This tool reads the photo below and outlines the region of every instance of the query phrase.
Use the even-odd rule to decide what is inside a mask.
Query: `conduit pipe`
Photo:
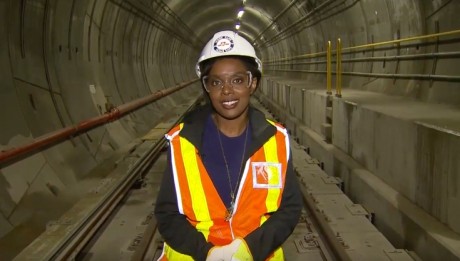
[[[280,17],[286,13],[298,0],[293,0],[289,5],[285,7],[282,11],[273,18],[271,23],[260,32],[254,39],[252,43],[254,45],[259,38],[261,38],[261,37],[279,18]]]
[[[337,39],[336,60],[336,97],[342,97],[341,93],[342,85],[342,46],[341,39],[339,38]]]
[[[331,41],[328,41],[327,46],[327,64],[326,68],[327,72],[327,94],[330,95],[332,94],[331,88],[332,90],[332,78],[331,61]]]
[[[342,63],[366,62],[387,61],[409,61],[418,60],[435,59],[435,58],[439,59],[460,58],[460,52],[438,52],[436,53],[415,54],[409,55],[404,55],[382,56],[367,57],[361,58],[356,58],[342,59]],[[281,63],[276,63],[276,65],[306,65],[319,64],[323,64],[329,62],[326,60],[316,60],[318,61],[304,62],[299,62],[287,63],[289,62]],[[337,61],[332,61],[330,62],[334,63]]]
[[[390,46],[390,49],[394,49],[393,45],[408,42],[412,42],[420,40],[427,40],[436,39],[439,37],[456,35],[460,35],[460,30],[453,30],[453,31],[417,36],[405,38],[394,40],[385,41],[374,43],[355,46],[347,47],[342,49],[342,54],[348,54],[354,52],[359,52],[366,51],[371,49],[375,49],[375,47]],[[265,64],[268,64],[287,61],[295,60],[300,59],[320,57],[324,57],[328,53],[325,51],[319,52],[306,54],[282,58],[269,60],[265,60],[261,61]],[[337,51],[338,50],[333,50],[333,53]]]
[[[5,166],[16,160],[27,157],[41,149],[49,147],[65,139],[76,136],[79,134],[86,132],[94,128],[116,120],[127,114],[132,112],[157,100],[163,97],[171,94],[190,85],[199,79],[194,80],[182,83],[176,86],[158,91],[148,96],[141,98],[132,101],[113,108],[108,112],[102,115],[85,120],[75,125],[57,130],[34,139],[31,143],[4,151],[0,151],[0,168]]]

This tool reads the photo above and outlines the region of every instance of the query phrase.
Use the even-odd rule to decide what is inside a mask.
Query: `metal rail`
[[[422,54],[402,55],[380,56],[358,58],[350,58],[341,60],[342,63],[365,62],[386,61],[400,61],[417,60],[432,59],[436,58],[441,59],[460,58],[460,52],[439,52],[435,53],[426,53]],[[299,62],[291,63],[287,62],[281,63],[276,63],[276,65],[305,65],[320,64],[324,64],[328,62],[329,58],[326,60],[320,60],[305,62]],[[336,63],[336,61],[331,59],[330,62],[332,63]],[[330,47],[330,41],[328,41],[328,50]],[[330,58],[331,52],[326,55]]]
[[[435,39],[439,37],[444,36],[460,35],[460,30],[453,30],[453,31],[424,35],[405,38],[395,40],[385,41],[374,43],[348,47],[342,49],[342,54],[347,54],[351,52],[371,50],[375,50],[375,47],[389,46],[389,44],[391,49],[397,48],[391,45],[398,44],[408,42],[412,42],[420,40],[427,40]],[[327,50],[322,52],[318,52],[287,57],[277,59],[267,60],[263,60],[264,64],[277,63],[284,61],[289,61],[298,59],[302,59],[320,57],[325,57],[327,54]],[[337,52],[337,49],[331,50],[332,55]],[[431,44],[436,44],[435,42]]]
[[[15,260],[74,260],[88,242],[94,238],[94,236],[113,214],[117,208],[136,182],[150,169],[154,161],[162,151],[166,143],[164,136],[166,132],[181,120],[182,116],[176,113],[171,113],[172,116],[161,123],[142,139],[144,141],[136,141],[124,149],[127,154],[115,163],[116,168],[104,179],[102,183],[81,199],[57,221],[53,222],[47,226],[47,230],[36,239],[15,258]],[[198,99],[189,103],[186,107],[179,106],[178,109],[186,109],[180,113],[184,114],[203,100],[199,96]],[[151,223],[151,230],[156,228],[156,223]]]
[[[397,69],[400,61],[406,61],[426,59],[434,59],[434,65],[438,59],[456,58],[460,57],[460,52],[439,52],[410,55],[399,55],[401,43],[407,42],[411,42],[429,39],[435,39],[436,41],[428,44],[434,44],[437,46],[440,42],[438,37],[445,36],[450,36],[460,34],[460,30],[454,30],[452,31],[432,34],[405,38],[394,40],[342,48],[341,38],[337,38],[336,50],[331,50],[331,43],[328,41],[325,52],[319,52],[270,60],[266,61],[267,66],[286,66],[312,64],[326,64],[326,71],[312,70],[282,69],[283,68],[266,69],[266,71],[291,72],[309,73],[326,74],[326,91],[328,95],[332,94],[331,89],[331,75],[336,73],[336,97],[342,97],[342,75],[362,77],[391,78],[395,80],[400,79],[428,80],[429,81],[460,82],[460,77],[455,75],[443,75],[435,74],[435,67],[433,67],[432,74],[405,74],[397,73]],[[395,73],[349,72],[342,72],[342,63],[371,62],[377,61],[397,61]],[[378,48],[388,48],[388,46],[392,46],[388,49],[398,49],[398,55],[387,57],[374,57],[358,58],[342,59],[343,54],[349,55],[358,52],[370,50],[373,52]],[[334,52],[335,56],[336,70],[332,73],[331,64],[331,57]],[[325,60],[321,60],[306,62],[301,62],[298,60],[321,58],[325,56]]]
[[[442,75],[417,74],[394,74],[374,73],[352,72],[342,72],[341,74],[343,75],[363,77],[376,77],[381,78],[404,79],[428,80],[450,82],[460,82],[460,76]],[[278,69],[275,71],[286,72],[294,72],[307,73],[324,74],[328,73],[326,71],[304,70],[294,70],[282,69]],[[332,74],[336,74],[336,72],[332,72]],[[271,70],[266,70],[269,71]]]
[[[151,163],[154,158],[156,158],[165,144],[165,139],[161,139],[143,154],[124,176],[117,179],[117,183],[113,184],[111,188],[92,209],[87,213],[85,218],[75,223],[63,224],[44,233],[40,236],[18,255],[14,260],[73,260],[88,241],[93,237],[96,232],[111,214],[130,189],[130,188],[142,173],[144,173]]]

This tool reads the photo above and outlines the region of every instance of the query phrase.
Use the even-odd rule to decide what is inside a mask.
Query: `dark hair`
[[[200,63],[201,79],[205,76],[208,75],[212,68],[214,64],[218,59],[227,58],[234,58],[238,59],[243,62],[243,63],[247,69],[247,70],[251,72],[253,76],[253,78],[257,78],[257,83],[259,86],[261,79],[261,73],[258,69],[258,65],[252,57],[244,56],[230,55],[232,56],[220,56],[209,59],[204,61]]]

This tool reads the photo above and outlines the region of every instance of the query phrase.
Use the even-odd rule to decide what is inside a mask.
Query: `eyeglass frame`
[[[234,85],[226,79],[224,80],[226,81],[222,81],[222,83],[219,87],[218,89],[217,88],[213,88],[213,90],[218,90],[222,90],[224,86],[225,85],[227,84],[231,86],[233,90],[234,89],[235,89]],[[244,72],[249,76],[248,86],[247,84],[246,88],[249,88],[251,85],[253,81],[253,77],[252,72],[248,70],[248,71]],[[206,79],[210,78],[209,77],[209,75],[206,75],[202,77],[202,82],[203,86],[208,93],[212,91],[206,87]],[[233,76],[237,75],[238,74],[234,74]],[[223,80],[221,79],[219,78],[219,80]]]

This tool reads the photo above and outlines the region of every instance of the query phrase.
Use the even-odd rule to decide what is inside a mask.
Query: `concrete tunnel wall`
[[[195,78],[194,67],[200,48],[215,31],[233,28],[239,1],[163,1],[169,9],[160,8],[158,1],[52,0],[0,0],[0,60],[1,120],[0,149],[5,150],[24,144],[44,134],[104,113],[106,109]],[[460,98],[458,83],[450,82],[407,80],[344,76],[343,85],[347,90],[368,91],[369,100],[357,95],[355,101],[334,100],[334,123],[332,144],[346,153],[426,212],[458,233],[460,229],[456,223],[460,215],[456,209],[460,200],[457,192],[460,188],[458,158],[459,134],[441,132],[412,123],[418,118],[399,119],[396,111],[393,115],[360,105],[379,95],[411,100],[410,106],[429,105],[452,108],[450,112],[455,119]],[[262,61],[324,51],[328,39],[334,43],[340,36],[345,47],[458,29],[460,22],[456,17],[460,7],[459,1],[386,0],[382,1],[264,1],[246,2],[241,34],[253,41]],[[45,229],[46,223],[57,218],[79,198],[96,184],[98,175],[93,170],[133,139],[144,134],[168,112],[168,108],[201,93],[198,83],[112,123],[97,128],[16,162],[0,167],[0,242],[21,237],[24,246]],[[289,70],[325,70],[323,65],[290,65],[264,66],[265,74],[300,79],[299,88],[312,89],[305,94],[277,99],[293,106],[293,116],[302,116],[302,95],[306,95],[309,118],[305,125],[318,134],[322,133],[321,125],[327,113],[325,107],[326,97],[313,89],[325,89],[325,75],[284,71]],[[459,75],[458,59],[441,59],[435,63],[431,60],[387,62],[344,63],[344,71],[421,74]],[[458,51],[460,45],[455,41],[438,47],[421,45],[401,49],[356,53],[354,58],[419,53]],[[315,153],[326,165],[328,173],[346,178],[351,172],[328,162],[329,155],[318,149]],[[302,18],[295,33],[286,34],[287,28]],[[316,12],[324,4],[330,8],[329,13],[320,15]],[[356,191],[347,191],[358,200],[363,200]],[[428,118],[436,120],[440,117],[433,112]],[[185,24],[192,32],[181,29]],[[157,22],[153,17],[164,18]],[[171,9],[176,17],[166,11]],[[395,236],[395,240],[406,240]]]

